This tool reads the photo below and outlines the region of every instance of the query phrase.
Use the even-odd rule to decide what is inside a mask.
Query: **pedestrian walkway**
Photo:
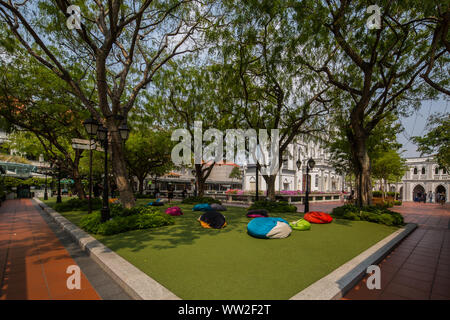
[[[67,267],[72,266],[81,266],[74,259],[56,234],[58,232],[48,219],[41,216],[39,209],[30,199],[20,199],[5,201],[0,208],[0,300],[17,300],[51,299],[64,300],[98,300],[102,297],[90,282],[81,268],[80,276],[80,289],[68,289],[67,280],[72,274],[67,273]],[[100,268],[92,262],[87,264],[85,260],[90,258],[86,256],[82,259],[82,254],[78,253],[76,258],[83,262],[83,266],[89,265],[89,273],[99,273]],[[102,274],[108,282],[112,282],[110,278]],[[65,245],[71,244],[65,239]],[[73,253],[75,249],[68,249]]]
[[[362,280],[349,292],[345,295],[344,299],[355,300],[435,300],[450,300],[450,205],[441,206],[437,204],[405,203],[400,207],[392,208],[404,216],[405,222],[417,223],[419,227],[379,264],[381,273],[381,289],[368,290],[366,283],[367,277]]]

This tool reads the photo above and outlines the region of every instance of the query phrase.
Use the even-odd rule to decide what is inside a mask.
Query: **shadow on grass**
[[[228,225],[222,229],[203,229],[197,219],[201,216],[202,212],[192,211],[192,205],[179,205],[183,211],[184,215],[175,217],[175,225],[143,230],[136,230],[111,236],[102,236],[97,238],[113,250],[122,249],[128,249],[134,252],[142,250],[148,247],[160,250],[174,248],[181,245],[192,245],[201,238],[223,236],[232,233],[247,234],[247,224],[252,219],[246,218],[246,209],[237,207],[228,207],[227,211],[221,212],[225,217]],[[299,213],[287,213],[283,214],[272,214],[271,216],[281,217],[290,222],[300,219],[303,215]],[[164,211],[167,205],[160,209]]]

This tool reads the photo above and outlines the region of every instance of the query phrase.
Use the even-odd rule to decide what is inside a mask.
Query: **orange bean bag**
[[[333,219],[329,214],[322,212],[309,212],[304,215],[304,219],[311,223],[321,224],[330,223]]]

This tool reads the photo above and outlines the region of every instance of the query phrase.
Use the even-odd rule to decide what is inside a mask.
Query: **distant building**
[[[301,140],[289,145],[285,153],[282,158],[282,166],[276,178],[275,185],[275,191],[306,191],[306,162],[311,158],[315,161],[315,165],[313,169],[309,171],[310,177],[310,191],[329,192],[338,192],[346,190],[343,176],[339,175],[333,167],[329,164],[330,155],[319,143],[312,141],[307,142]],[[244,182],[243,189],[246,191],[256,191],[256,165],[244,166]],[[267,191],[267,185],[261,174],[258,174],[258,187],[260,191]],[[296,163],[299,158],[302,164],[299,171]]]
[[[389,184],[390,191],[399,192],[403,201],[416,201],[422,194],[427,193],[427,202],[429,202],[429,193],[432,192],[432,201],[436,203],[436,195],[444,192],[446,202],[449,202],[450,177],[447,171],[439,167],[439,166],[432,156],[427,157],[422,157],[406,158],[406,164],[408,168],[400,183]]]

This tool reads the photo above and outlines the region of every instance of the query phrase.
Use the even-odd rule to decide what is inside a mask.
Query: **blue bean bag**
[[[156,201],[153,201],[146,204],[146,206],[164,206],[164,202],[160,201],[162,200],[158,198]]]
[[[192,210],[195,211],[210,211],[212,210],[211,206],[207,203],[200,203],[202,204],[198,204],[194,206]]]
[[[258,217],[260,218],[255,218],[248,223],[247,228],[248,234],[254,237],[259,238],[265,239],[270,238],[286,238],[292,231],[292,230],[287,221],[281,218],[271,217]]]

